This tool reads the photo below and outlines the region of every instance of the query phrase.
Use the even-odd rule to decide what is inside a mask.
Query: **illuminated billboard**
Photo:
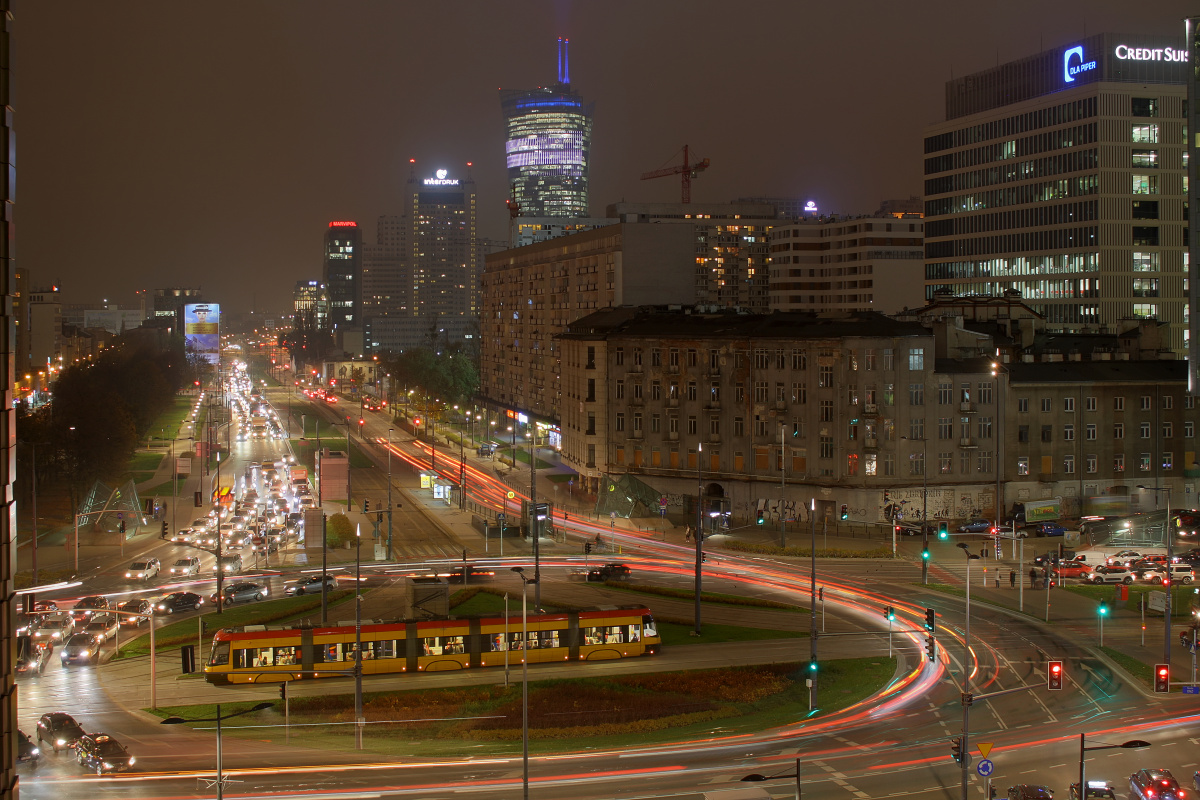
[[[186,304],[184,308],[184,321],[183,328],[186,344],[191,351],[214,365],[219,364],[220,352],[219,327],[219,304]]]

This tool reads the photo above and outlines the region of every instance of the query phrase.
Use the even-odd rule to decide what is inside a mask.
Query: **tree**
[[[326,547],[340,547],[345,541],[353,541],[355,534],[355,529],[347,514],[339,513],[328,517],[326,524]]]

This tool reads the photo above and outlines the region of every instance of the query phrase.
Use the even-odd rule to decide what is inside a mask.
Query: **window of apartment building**
[[[868,453],[864,455],[864,472],[866,476],[877,476],[878,464],[877,454],[873,453]]]
[[[1137,194],[1146,195],[1159,193],[1159,183],[1157,174],[1137,173],[1131,175],[1132,182],[1131,189],[1132,194]]]
[[[1173,422],[1169,421],[1162,422],[1162,438],[1173,438]]]
[[[754,385],[754,403],[767,403],[768,385],[766,381],[756,381]]]
[[[1073,413],[1075,410],[1075,397],[1064,397],[1063,410],[1065,412]]]
[[[993,403],[993,386],[992,382],[981,382],[978,384],[979,398],[979,402],[983,404],[989,404]]]
[[[734,388],[734,401],[737,403],[744,403],[745,394],[744,389],[744,383],[735,383]]]
[[[853,406],[859,403],[858,387],[854,384],[846,385],[846,401],[848,405]]]
[[[971,418],[964,416],[960,418],[960,437],[964,439],[969,439],[971,436]]]
[[[755,369],[769,369],[769,352],[764,349],[757,349],[754,351],[755,365]]]
[[[1074,474],[1075,470],[1075,456],[1072,454],[1066,454],[1063,459],[1063,470],[1065,474]]]
[[[877,390],[873,387],[869,386],[864,389],[863,402],[869,405],[875,405],[877,402]]]
[[[668,364],[672,367],[678,367],[680,363],[680,353],[678,348],[670,348],[668,355]]]
[[[1169,410],[1173,409],[1173,395],[1164,395],[1161,397],[1162,407],[1165,410]]]
[[[1053,425],[1041,425],[1041,441],[1047,443],[1052,442],[1053,438]]]
[[[1086,457],[1085,465],[1086,473],[1093,474],[1098,471],[1098,457],[1094,454],[1088,454]]]
[[[1136,117],[1147,117],[1152,118],[1158,116],[1158,102],[1157,98],[1143,98],[1133,97],[1131,100],[1131,116]]]
[[[587,381],[586,402],[594,402],[596,399],[596,380],[590,377]]]
[[[855,424],[849,424],[848,427],[848,440],[853,441],[858,440],[859,426]]]
[[[710,392],[709,394],[711,403],[716,404],[720,402],[720,384],[717,380],[710,382]]]
[[[891,371],[895,369],[894,356],[894,350],[891,348],[884,348],[882,351],[882,369],[886,371]]]
[[[1160,245],[1159,236],[1159,226],[1133,226],[1132,231],[1132,244],[1136,247],[1156,247]]]
[[[1113,426],[1113,439],[1124,439],[1124,423],[1116,422]]]
[[[953,467],[953,452],[948,453],[939,453],[938,458],[938,472],[941,474],[951,474]]]
[[[1164,452],[1162,455],[1162,469],[1173,469],[1173,453],[1169,452]]]
[[[1135,168],[1143,167],[1150,168],[1157,168],[1159,165],[1158,150],[1154,149],[1134,148],[1132,150],[1131,166]]]
[[[803,370],[807,369],[807,360],[806,351],[798,349],[793,349],[791,353],[791,368],[794,370]]]
[[[1151,438],[1151,424],[1148,422],[1143,422],[1139,424],[1140,434],[1140,438],[1145,439]]]
[[[668,416],[668,432],[672,434],[679,434],[679,416]]]
[[[710,416],[710,435],[715,437],[720,435],[720,418],[717,416]]]
[[[661,382],[657,380],[653,380],[651,386],[651,399],[656,401],[661,400],[662,392]]]
[[[1052,398],[1042,398],[1040,402],[1041,412],[1048,413],[1052,411]]]
[[[882,386],[882,396],[883,404],[887,406],[895,406],[895,395],[894,384],[887,383]]]
[[[846,470],[845,475],[848,477],[853,477],[858,475],[859,454],[855,453],[849,453],[847,456]]]
[[[586,349],[586,356],[585,369],[595,369],[595,360],[596,350],[595,346],[588,346]]]
[[[938,438],[942,440],[948,440],[953,438],[953,427],[951,418],[941,417],[938,421]]]
[[[662,367],[662,356],[661,349],[656,347],[657,348],[651,348],[651,366],[656,367]]]
[[[909,455],[909,462],[910,466],[909,475],[923,475],[925,469],[924,454],[920,452]]]
[[[641,412],[634,412],[632,415],[632,428],[634,433],[641,433],[643,429]]]
[[[625,412],[617,412],[615,419],[615,430],[622,433],[625,429]]]
[[[1131,130],[1131,142],[1135,143],[1154,144],[1159,143],[1159,128],[1158,124],[1152,123],[1139,123],[1132,123]]]
[[[909,404],[915,406],[920,406],[924,404],[924,385],[920,383],[913,383],[909,385]]]
[[[863,352],[863,363],[865,371],[872,371],[876,370],[876,353],[874,349],[865,349]]]
[[[977,455],[977,469],[980,474],[990,474],[992,471],[993,452],[989,450],[987,451],[980,451]]]
[[[833,401],[827,400],[822,400],[820,403],[820,421],[825,422],[831,422],[833,419],[833,411],[834,405]]]
[[[624,351],[622,347],[616,347],[614,353],[614,360],[616,365],[620,366],[624,364]]]
[[[1075,437],[1075,429],[1073,424],[1063,424],[1063,437],[1064,441],[1073,441]]]
[[[924,371],[924,348],[910,348],[908,358],[908,367],[910,371]]]
[[[1159,202],[1156,200],[1152,201],[1146,200],[1134,200],[1131,205],[1131,215],[1134,220],[1155,220],[1159,219]]]
[[[633,353],[633,364],[636,366],[642,366],[643,362],[643,356],[642,352],[640,348],[634,348]]]
[[[1124,454],[1114,454],[1113,471],[1119,473],[1124,472],[1125,468],[1125,459]]]
[[[656,434],[661,432],[661,416],[658,414],[651,414],[651,432]]]
[[[786,355],[784,349],[777,349],[775,352],[775,363],[776,369],[781,370],[786,369]]]
[[[1145,411],[1151,410],[1152,406],[1152,397],[1149,395],[1144,395],[1140,397],[1140,410]]]
[[[1017,476],[1027,476],[1029,473],[1029,458],[1025,456],[1017,457]]]
[[[615,383],[614,392],[614,396],[616,400],[622,400],[625,396],[625,380],[617,380]]]
[[[920,418],[910,419],[909,439],[918,440],[924,439],[924,419]]]
[[[848,363],[850,371],[858,371],[860,365],[859,360],[858,351],[852,349],[848,351]]]
[[[806,382],[792,382],[792,402],[798,404],[803,404],[807,402],[807,391]]]
[[[1159,271],[1159,256],[1158,252],[1144,251],[1138,251],[1133,253],[1132,262],[1132,272],[1155,272]]]
[[[883,434],[882,438],[886,441],[895,441],[896,435],[895,421],[890,419],[885,419],[880,422],[882,428]]]
[[[1139,456],[1139,470],[1145,472],[1151,471],[1152,466],[1152,455],[1149,453],[1141,453]]]
[[[1029,431],[1030,429],[1028,425],[1020,425],[1018,428],[1018,443],[1029,443]]]
[[[694,381],[689,381],[686,388],[686,399],[689,401],[696,401],[698,396],[697,387],[697,383]]]
[[[1097,402],[1097,398],[1093,396],[1088,396],[1090,397],[1085,398],[1085,407],[1086,411],[1091,412],[1096,412],[1098,407]]]
[[[963,382],[960,387],[960,402],[965,403],[969,403],[971,400],[971,383]]]
[[[674,380],[668,384],[668,400],[679,400],[679,385]]]
[[[941,406],[953,403],[953,386],[949,383],[939,383],[938,388],[938,402]]]
[[[884,476],[895,476],[896,472],[895,461],[895,456],[891,453],[885,453],[883,461],[884,467],[883,472]]]
[[[1191,410],[1195,408],[1195,400],[1194,396],[1190,395],[1184,395],[1184,409]]]
[[[595,435],[596,431],[595,422],[595,412],[589,412],[587,424],[586,435]]]
[[[1124,405],[1125,405],[1123,396],[1117,396],[1113,398],[1113,410],[1117,412],[1124,412]]]
[[[819,365],[819,388],[828,388],[833,386],[833,369],[832,365]]]
[[[640,382],[632,384],[633,394],[633,399],[637,400],[641,400],[643,397],[643,386]]]
[[[687,417],[687,434],[695,435],[698,431],[697,417],[694,414]]]
[[[1090,423],[1086,425],[1085,432],[1085,439],[1091,441],[1096,441],[1098,434],[1098,424]]]
[[[1190,421],[1185,421],[1183,424],[1183,433],[1184,437],[1189,439],[1194,438],[1194,422]]]
[[[694,367],[698,366],[698,351],[692,347],[687,350],[687,367]]]
[[[709,349],[709,366],[710,370],[717,370],[720,366],[720,357],[718,349]]]
[[[959,470],[960,474],[965,475],[971,474],[971,452],[967,450],[960,451],[959,466]]]
[[[741,437],[745,435],[745,426],[743,417],[738,416],[734,418],[734,437]]]
[[[834,445],[832,437],[828,436],[821,436],[819,442],[819,448],[820,458],[825,459],[832,459],[834,456]]]
[[[778,404],[782,404],[786,402],[786,388],[784,382],[776,382],[775,387],[775,402]]]
[[[980,439],[988,439],[992,438],[993,421],[991,417],[980,417],[977,425],[978,435]]]

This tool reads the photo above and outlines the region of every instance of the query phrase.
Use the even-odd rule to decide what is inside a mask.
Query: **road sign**
[[[511,491],[508,491],[506,495],[507,499],[511,500],[515,498],[515,492],[510,490]]]
[[[121,512],[117,512],[116,517],[117,515],[118,520],[122,519],[123,517],[123,513]]]
[[[985,758],[978,763],[976,770],[981,777],[988,777],[994,772],[994,763],[991,761]]]
[[[1182,693],[1187,694],[1200,695],[1200,686],[1194,685],[1186,685],[1182,687]]]
[[[977,743],[976,747],[979,751],[983,759],[987,759],[990,752],[993,747],[993,743]]]

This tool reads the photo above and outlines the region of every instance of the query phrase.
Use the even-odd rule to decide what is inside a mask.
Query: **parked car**
[[[118,615],[107,613],[93,615],[84,629],[84,633],[92,637],[97,645],[101,645],[117,635],[119,624]]]
[[[125,574],[126,579],[147,580],[157,576],[161,570],[161,564],[158,558],[149,558],[142,561],[137,561],[131,564]]]
[[[96,660],[98,653],[98,647],[92,635],[87,633],[77,633],[68,638],[60,653],[60,659],[63,666],[80,663],[89,664]]]
[[[993,526],[993,521],[975,518],[961,525],[957,528],[957,532],[962,533],[986,533],[990,532]]]
[[[85,735],[79,739],[76,750],[78,763],[87,769],[94,769],[98,775],[108,772],[127,771],[135,765],[135,758],[113,737],[104,733],[94,733]]]
[[[1122,566],[1117,566],[1107,566],[1097,567],[1093,569],[1088,578],[1090,582],[1098,584],[1117,583],[1132,584],[1134,580],[1133,574],[1129,568]]]
[[[198,575],[200,568],[200,561],[198,557],[188,557],[176,560],[170,569],[170,575],[177,577],[185,577]]]
[[[1143,800],[1181,800],[1185,794],[1180,790],[1178,782],[1168,769],[1143,769],[1130,775],[1131,797]]]
[[[1033,528],[1036,536],[1064,536],[1066,532],[1066,528],[1056,522],[1046,521],[1034,523]]]
[[[203,603],[203,598],[193,592],[175,592],[162,597],[156,605],[156,610],[171,614],[181,611],[197,610]]]
[[[132,599],[118,606],[118,610],[127,613],[120,616],[120,624],[129,627],[138,627],[149,621],[149,615],[153,612],[153,607],[149,600],[141,599]],[[139,616],[129,616],[135,614]]]
[[[70,714],[60,712],[50,712],[42,715],[37,723],[36,738],[39,745],[45,742],[50,743],[55,753],[62,749],[74,747],[76,743],[84,734],[83,729]]]
[[[301,578],[295,582],[286,586],[285,591],[285,595],[302,595],[307,594],[320,593],[322,589],[322,577],[319,575],[310,575]],[[337,588],[337,582],[335,576],[326,574],[324,581],[329,592]]]
[[[269,594],[268,588],[260,584],[251,582],[237,582],[224,587],[223,592],[223,604],[231,604],[237,602],[248,602],[254,600],[261,600]],[[210,598],[211,603],[217,604],[218,593],[213,593]]]
[[[95,612],[100,611],[108,610],[110,606],[107,599],[103,596],[88,596],[82,598],[76,603],[71,612],[71,615],[75,622],[83,622]]]

